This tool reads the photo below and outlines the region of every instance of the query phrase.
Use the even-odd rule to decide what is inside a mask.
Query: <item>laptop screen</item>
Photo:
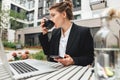
[[[2,71],[0,71],[0,72],[4,71],[3,72],[7,74],[7,75],[2,76],[1,75],[0,80],[5,80],[6,78],[10,80],[12,80],[12,74],[10,70],[9,65],[7,59],[7,57],[5,53],[4,48],[0,37],[0,67]],[[2,74],[3,74],[3,73],[2,72]]]

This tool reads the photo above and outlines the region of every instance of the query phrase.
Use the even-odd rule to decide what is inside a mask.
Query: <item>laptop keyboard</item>
[[[10,63],[11,66],[20,74],[31,72],[36,71],[37,71],[39,70],[35,68],[24,62],[19,62],[15,63]]]

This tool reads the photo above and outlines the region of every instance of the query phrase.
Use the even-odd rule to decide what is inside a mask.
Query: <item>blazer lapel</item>
[[[67,44],[66,49],[66,53],[68,49],[69,51],[74,41],[77,34],[76,30],[75,29],[76,25],[73,23],[70,33]]]
[[[59,29],[57,34],[56,35],[56,55],[60,54],[59,53],[59,45],[61,33],[61,29]]]

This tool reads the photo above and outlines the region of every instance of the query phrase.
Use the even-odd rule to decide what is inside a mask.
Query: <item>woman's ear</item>
[[[67,16],[65,10],[63,13],[62,11],[62,15],[65,19]]]

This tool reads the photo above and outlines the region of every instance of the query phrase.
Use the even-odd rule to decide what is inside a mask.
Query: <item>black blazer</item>
[[[66,54],[70,55],[73,59],[75,63],[75,65],[78,65],[85,66],[92,63],[94,59],[94,54],[93,39],[90,32],[90,29],[86,27],[82,27],[77,25],[73,23],[70,33],[67,44],[66,50]],[[47,55],[50,61],[53,61],[53,59],[49,58],[50,55],[58,55],[59,53],[59,43],[61,34],[61,30],[60,28],[58,29],[54,29],[52,32],[52,36],[50,40],[48,39],[48,35],[46,35],[48,34],[44,35],[42,33],[39,35],[39,39],[42,46],[45,54]]]

